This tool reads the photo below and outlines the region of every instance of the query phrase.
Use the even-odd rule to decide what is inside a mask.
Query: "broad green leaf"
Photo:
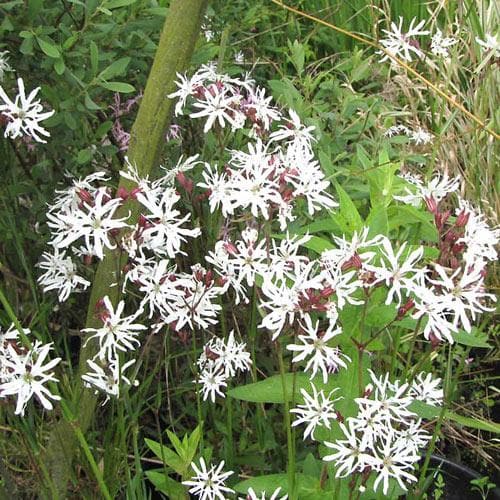
[[[338,222],[343,232],[351,236],[354,231],[360,231],[363,227],[363,221],[356,207],[347,193],[336,181],[335,186],[338,194],[339,206],[337,213],[332,216],[335,221]]]
[[[272,493],[279,487],[281,488],[279,498],[288,492],[288,479],[287,474],[270,474],[272,475],[259,476],[248,479],[236,484],[233,488],[239,493],[246,494],[249,488],[252,488],[258,496],[265,492],[268,499]],[[299,473],[296,473],[296,478],[299,498],[307,500],[320,500],[326,498],[332,498],[332,490],[322,490],[320,487],[320,478],[315,478],[311,476]]]
[[[130,62],[131,58],[127,56],[119,59],[115,61],[104,69],[100,74],[99,72],[98,78],[102,80],[107,80],[116,76],[124,74],[128,65]]]
[[[472,347],[485,348],[492,348],[491,344],[488,344],[487,339],[487,335],[479,331],[477,328],[473,327],[471,333],[468,333],[463,330],[459,330],[458,332],[452,334],[453,339],[458,343],[464,345]]]
[[[258,403],[275,403],[282,404],[285,400],[283,390],[281,375],[275,375],[258,382],[245,385],[234,388],[228,391],[228,395],[235,399]],[[300,390],[304,389],[310,393],[312,381],[319,391],[322,389],[328,392],[339,386],[338,378],[338,374],[332,374],[325,385],[321,376],[317,376],[311,381],[307,373],[297,372],[295,375],[295,397],[293,397],[294,377],[294,373],[285,373],[284,378],[287,397],[288,401],[296,400],[302,400]]]
[[[43,39],[39,37],[36,37],[37,41],[42,51],[48,56],[52,58],[59,58],[60,56],[60,52],[58,48],[54,43],[53,41],[48,38]]]
[[[380,234],[388,236],[389,232],[389,223],[387,213],[387,209],[383,206],[378,205],[373,207],[372,208],[367,219],[366,220],[366,224],[369,228],[369,237],[373,237]]]
[[[149,439],[145,439],[146,444],[153,452],[157,457],[170,467],[177,473],[181,476],[185,474],[189,466],[189,463],[186,464],[175,452],[166,446]]]
[[[186,488],[180,483],[165,475],[165,472],[160,470],[154,470],[150,471],[146,471],[145,473],[147,477],[153,484],[157,490],[165,494],[169,499],[176,500],[185,500],[187,496]]]
[[[463,426],[495,433],[500,433],[500,425],[496,423],[481,419],[463,416],[449,410],[446,410],[444,416],[445,419],[453,421]],[[438,418],[442,408],[427,404],[421,401],[413,401],[410,406],[409,409],[417,414],[420,418],[431,419]]]
[[[122,93],[128,93],[135,92],[135,88],[131,85],[127,83],[121,82],[100,82],[99,85],[104,88],[111,91]]]

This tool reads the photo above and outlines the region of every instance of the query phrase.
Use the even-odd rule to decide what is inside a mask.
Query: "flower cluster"
[[[310,146],[314,139],[311,133],[314,127],[305,127],[296,113],[291,109],[287,119],[271,102],[272,97],[265,97],[265,89],[255,86],[250,78],[238,79],[218,74],[213,66],[204,66],[190,78],[179,74],[178,91],[168,97],[177,98],[176,114],[182,114],[189,105],[200,110],[190,114],[190,118],[206,118],[204,132],[208,132],[216,123],[223,129],[227,124],[234,131],[251,124],[250,135],[258,138],[255,144],[248,143],[248,152],[237,150],[230,151],[230,158],[221,172],[216,166],[206,165],[202,182],[197,185],[207,190],[211,213],[220,208],[225,217],[234,215],[236,210],[249,210],[254,217],[261,216],[268,221],[276,213],[283,231],[288,221],[295,220],[292,211],[296,200],[305,198],[310,216],[322,208],[332,208],[337,205],[326,191],[328,184]]]
[[[421,422],[409,408],[414,399],[408,384],[390,383],[388,374],[377,378],[374,373],[370,372],[372,383],[366,387],[363,397],[357,398],[358,412],[355,417],[349,417],[345,423],[339,423],[345,438],[332,442],[325,442],[326,446],[334,450],[333,454],[324,456],[324,461],[334,461],[336,468],[336,477],[343,477],[360,472],[363,486],[373,472],[376,476],[373,487],[376,492],[381,482],[383,494],[387,496],[390,478],[394,478],[405,491],[407,490],[405,483],[416,481],[416,477],[411,473],[420,458],[419,450],[427,444],[431,436],[423,427]]]
[[[197,362],[200,373],[199,382],[202,386],[203,399],[207,401],[208,397],[214,403],[216,395],[224,397],[223,388],[227,386],[227,380],[235,375],[239,372],[244,372],[249,370],[252,362],[250,358],[250,354],[245,350],[247,344],[237,342],[234,337],[234,331],[231,331],[227,340],[215,337],[210,340],[204,347],[203,351]]]
[[[51,410],[53,406],[51,400],[60,400],[59,396],[52,394],[46,386],[49,382],[59,382],[52,371],[55,366],[60,362],[61,358],[55,358],[49,361],[47,359],[52,348],[52,344],[43,344],[37,340],[28,349],[22,344],[19,332],[13,324],[4,332],[0,331],[0,398],[5,398],[9,396],[17,396],[15,414],[24,416],[26,406],[34,394],[45,409]],[[30,329],[23,329],[24,336],[30,334]]]
[[[413,129],[408,127],[404,125],[395,125],[388,128],[385,132],[385,136],[390,137],[397,135],[405,135],[416,145],[423,145],[431,143],[433,139],[433,135],[428,132],[420,127]]]

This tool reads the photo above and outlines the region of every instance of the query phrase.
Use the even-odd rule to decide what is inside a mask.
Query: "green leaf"
[[[48,56],[52,58],[59,58],[60,56],[60,52],[58,48],[50,38],[46,37],[48,38],[43,39],[39,37],[36,37],[38,43],[42,51]]]
[[[90,56],[91,66],[92,75],[96,75],[98,70],[98,48],[95,42],[94,41],[90,41],[89,48],[90,52]]]
[[[288,478],[287,474],[272,474],[270,475],[258,476],[240,482],[233,487],[237,492],[243,494],[247,493],[248,489],[252,488],[258,496],[265,492],[268,496],[279,487],[281,488],[279,498],[288,492]],[[319,477],[315,478],[301,473],[296,473],[296,478],[298,490],[298,497],[302,499],[313,500],[327,498],[332,498],[332,490],[322,490]]]
[[[345,234],[350,235],[355,231],[360,231],[363,227],[363,221],[356,207],[347,193],[336,181],[335,186],[338,194],[339,202],[339,207],[337,213],[332,216],[342,229]]]
[[[487,335],[481,332],[477,328],[473,327],[471,333],[468,333],[463,330],[459,330],[458,332],[452,334],[453,339],[458,343],[464,345],[472,347],[485,348],[489,348],[493,347],[487,342]]]
[[[369,237],[373,237],[380,234],[388,236],[389,234],[389,224],[386,207],[378,205],[373,207],[372,208],[366,221],[366,224],[369,228]]]
[[[62,57],[59,58],[54,61],[54,62],[53,66],[55,71],[58,75],[62,75],[63,74],[65,70],[65,66],[64,61]]]
[[[445,419],[451,420],[463,426],[495,433],[500,433],[500,425],[496,423],[481,419],[463,416],[452,411],[446,410],[444,416]],[[433,419],[439,417],[442,408],[427,404],[421,401],[413,401],[410,406],[409,409],[417,414],[419,417],[427,419]]]
[[[145,471],[147,477],[153,484],[157,490],[167,495],[169,499],[176,500],[184,500],[186,497],[186,490],[184,486],[180,483],[167,476],[164,471],[158,470],[151,471]]]
[[[135,92],[135,88],[131,85],[127,83],[121,82],[100,82],[99,85],[104,88],[111,91],[122,93],[128,93]]]
[[[296,40],[292,43],[288,40],[288,48],[291,54],[290,59],[296,70],[298,75],[302,74],[304,68],[305,58],[305,53],[304,46]]]
[[[131,59],[129,56],[118,59],[104,69],[104,70],[99,73],[98,78],[102,80],[107,80],[116,76],[124,74]]]
[[[136,2],[138,0],[110,0],[103,5],[108,9],[113,9],[122,7],[130,5]]]
[[[99,105],[94,102],[86,92],[85,95],[84,102],[87,109],[92,110],[98,110],[102,109]]]
[[[185,474],[189,466],[189,463],[187,464],[172,450],[166,446],[149,439],[144,439],[147,445],[155,455],[167,465],[172,468],[175,472],[181,476]]]

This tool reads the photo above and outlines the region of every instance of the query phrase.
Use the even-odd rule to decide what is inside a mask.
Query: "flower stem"
[[[284,404],[284,423],[287,439],[287,447],[288,457],[287,464],[288,488],[289,498],[293,500],[297,497],[296,493],[295,468],[295,449],[292,431],[290,413],[289,397],[286,385],[285,374],[282,350],[279,341],[275,342],[277,354],[282,385]]]

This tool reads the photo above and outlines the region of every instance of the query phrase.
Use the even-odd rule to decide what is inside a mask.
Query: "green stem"
[[[413,332],[410,349],[409,349],[406,361],[405,370],[405,371],[407,375],[409,369],[416,342],[416,339],[418,335],[422,317],[420,317],[417,321],[415,328]]]
[[[131,138],[128,153],[129,161],[136,166],[140,176],[148,176],[159,161],[164,142],[164,136],[173,110],[174,102],[166,97],[175,87],[176,73],[184,71],[189,64],[199,32],[207,0],[171,0],[168,12],[156,53],[136,119],[131,131]],[[45,458],[51,475],[61,495],[65,495],[77,443],[70,423],[62,419],[54,426],[50,436]],[[123,268],[124,262],[118,250],[106,252],[105,257],[98,266],[91,293],[87,315],[86,327],[99,327],[99,320],[94,316],[96,302],[107,294],[115,306],[121,298],[121,286],[109,287],[110,283],[117,283],[121,278],[115,271]],[[87,369],[87,361],[94,357],[96,346],[89,342],[80,352],[79,371],[73,383],[73,405],[75,418],[82,436],[86,433],[94,415],[97,399],[91,390],[85,389],[80,377]],[[118,212],[116,217],[123,217],[130,213],[129,222],[133,224],[139,214],[138,203],[129,200]],[[134,183],[122,178],[118,186],[130,189],[134,187]]]
[[[287,449],[288,457],[287,464],[288,486],[288,491],[290,499],[293,500],[296,498],[295,477],[295,457],[294,442],[292,432],[288,394],[286,386],[285,374],[282,351],[280,343],[277,341],[275,342],[279,366],[284,402],[284,423],[287,439]]]

